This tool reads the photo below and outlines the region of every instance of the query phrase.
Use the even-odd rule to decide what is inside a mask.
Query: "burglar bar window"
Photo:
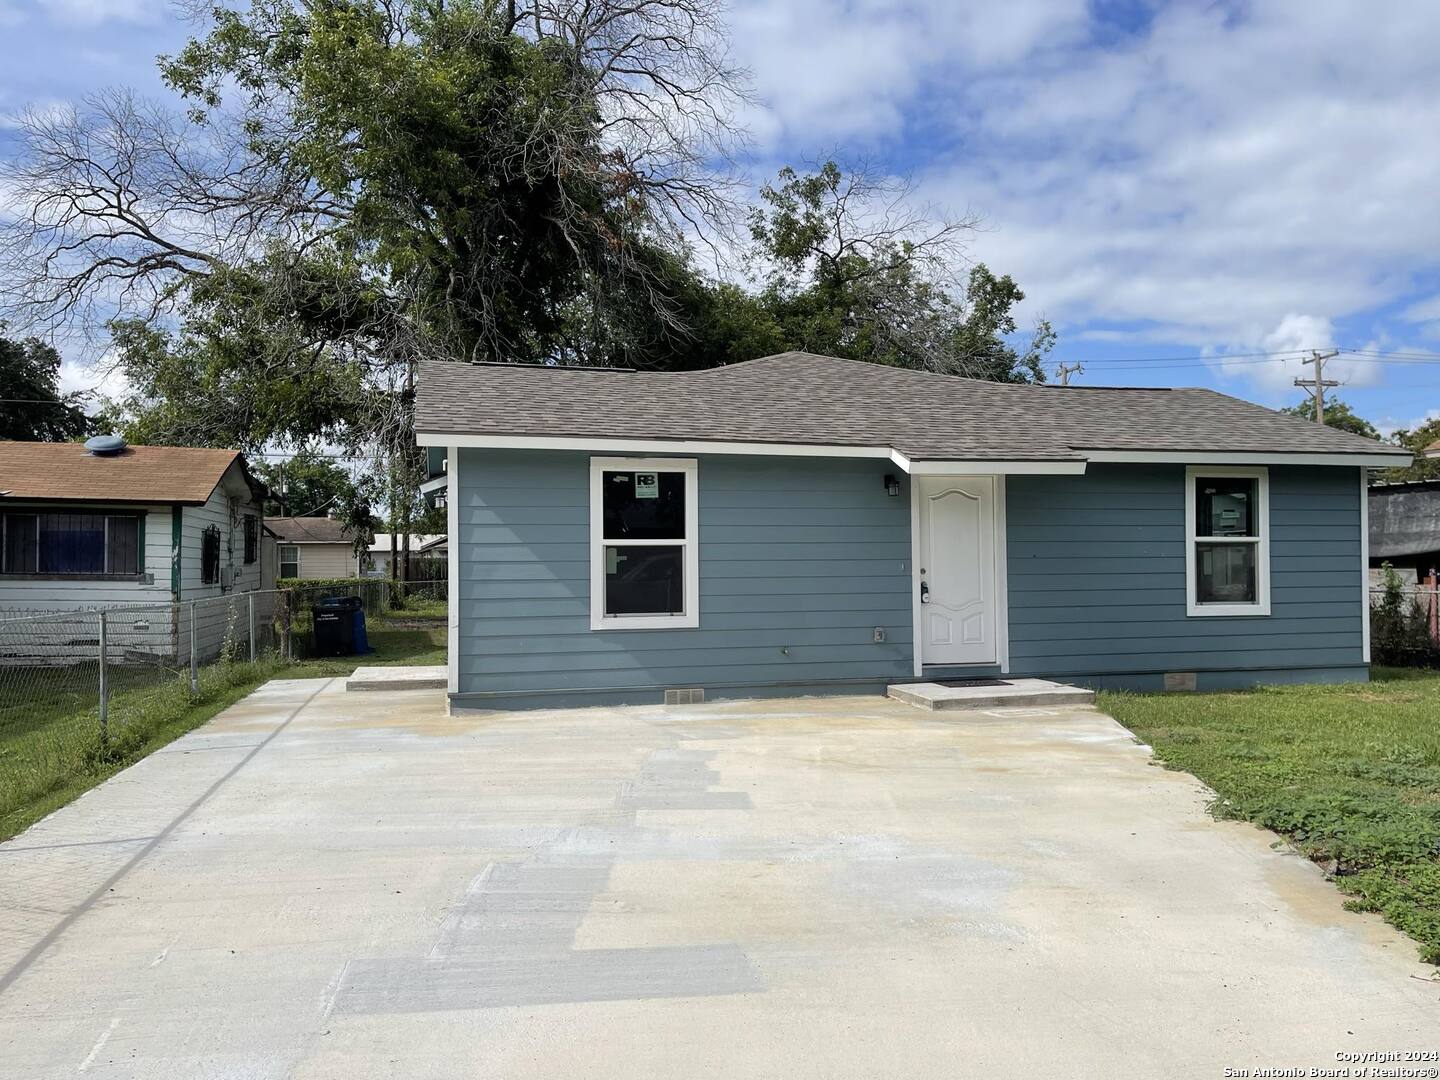
[[[258,560],[259,546],[259,521],[255,515],[244,515],[244,553],[243,560],[246,565],[254,564]]]
[[[102,512],[26,511],[4,513],[0,519],[0,573],[8,575],[41,575],[67,577],[133,576],[141,573],[143,562],[141,516],[134,514],[110,514]]]
[[[204,528],[202,534],[201,557],[201,584],[217,584],[220,578],[220,530],[214,525]]]

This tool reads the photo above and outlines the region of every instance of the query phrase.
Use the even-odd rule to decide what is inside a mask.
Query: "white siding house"
[[[242,454],[231,450],[138,446],[103,455],[90,453],[80,444],[0,442],[0,618],[121,606],[170,605],[274,587],[263,560],[263,487],[250,474]],[[148,650],[170,654],[185,650],[179,617],[136,617],[131,635]]]
[[[346,579],[359,577],[361,569],[356,556],[352,538],[341,521],[321,516],[308,517],[272,517],[265,520],[266,528],[275,536],[277,549],[277,577],[287,579]]]

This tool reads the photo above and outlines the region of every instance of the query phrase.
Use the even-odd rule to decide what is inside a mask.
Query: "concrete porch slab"
[[[1025,707],[1051,705],[1084,705],[1093,703],[1095,695],[1093,690],[1033,678],[1001,679],[1002,685],[948,686],[933,682],[894,684],[886,689],[889,698],[929,710],[951,710],[984,709],[1006,706]]]
[[[399,690],[442,689],[447,688],[447,668],[443,665],[422,665],[418,666],[359,666],[345,682],[345,691],[376,691]]]

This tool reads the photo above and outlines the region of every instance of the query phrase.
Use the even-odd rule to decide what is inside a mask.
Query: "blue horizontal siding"
[[[886,495],[882,478],[895,468],[887,463],[820,459],[703,456],[699,464],[700,628],[647,631],[590,630],[589,455],[582,453],[461,450],[457,482],[461,609],[458,664],[460,696],[564,695],[593,690],[597,700],[658,700],[660,687],[811,686],[831,682],[877,686],[911,673],[910,537],[908,500]],[[885,643],[872,641],[876,625],[887,631]]]
[[[1358,477],[1352,468],[1270,467],[1271,613],[1269,617],[1191,617],[1186,614],[1184,466],[1093,465],[1080,477],[1015,476],[1007,479],[1007,538],[1011,673],[1065,678],[1172,671],[1225,672],[1277,669],[1353,669],[1362,664]]]
[[[581,453],[462,450],[452,475],[459,522],[457,704],[470,708],[659,701],[661,688],[703,686],[712,697],[839,690],[864,693],[912,676],[909,501],[885,495],[882,479],[895,468],[882,462],[702,456],[699,469],[701,627],[636,632],[590,630],[589,455]],[[1271,617],[1188,618],[1185,608],[1184,466],[1096,465],[1083,476],[1009,477],[1006,504],[1011,674],[1053,677],[1098,685],[1159,689],[1165,671],[1197,671],[1201,689],[1300,679],[1328,680],[1361,676],[1358,487],[1354,469],[1271,468]],[[887,632],[884,644],[871,640],[876,625]],[[941,674],[979,674],[962,667]]]

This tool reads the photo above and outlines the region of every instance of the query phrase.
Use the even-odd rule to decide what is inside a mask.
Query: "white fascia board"
[[[452,446],[468,448],[599,451],[629,453],[658,453],[711,454],[889,459],[900,465],[905,457],[887,446],[716,441],[543,436],[483,435],[464,435],[421,431],[417,433],[417,444],[421,446]]]
[[[420,485],[419,490],[422,494],[430,494],[447,490],[449,477],[448,474],[442,474],[425,481]]]
[[[1049,460],[1009,461],[995,460],[911,461],[908,471],[914,476],[968,476],[1028,474],[1037,475],[1077,475],[1085,473],[1087,462],[1083,460]]]
[[[1136,450],[1085,450],[1086,457],[1093,463],[1157,463],[1235,465],[1291,465],[1403,467],[1410,459],[1408,455],[1388,454],[1248,452],[1148,451]]]

